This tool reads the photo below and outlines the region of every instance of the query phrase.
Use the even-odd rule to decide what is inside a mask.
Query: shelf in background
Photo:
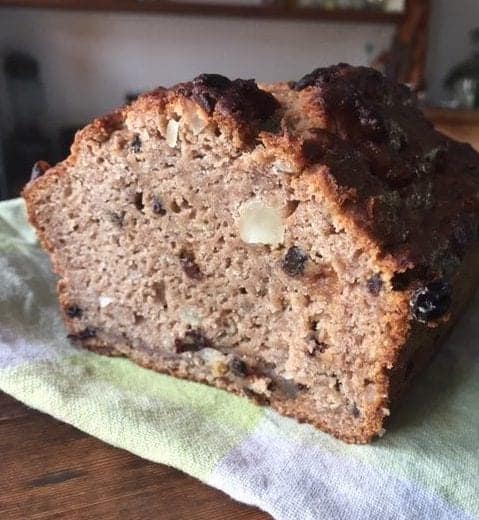
[[[0,0],[0,7],[16,7],[47,8],[67,10],[108,11],[150,13],[186,15],[215,16],[291,20],[316,21],[354,22],[359,23],[381,23],[398,24],[403,18],[403,13],[391,12],[386,12],[378,10],[340,9],[329,10],[320,8],[306,7],[291,7],[284,5],[259,5],[203,3],[175,1],[151,0],[147,1],[129,0]]]

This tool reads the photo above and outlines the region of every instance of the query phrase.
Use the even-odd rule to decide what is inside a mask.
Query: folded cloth
[[[395,413],[388,432],[384,437],[367,446],[349,446],[313,428],[283,417],[268,409],[255,406],[246,400],[206,386],[176,379],[141,368],[126,359],[104,357],[72,346],[66,338],[55,295],[55,281],[47,258],[39,248],[33,231],[26,222],[22,200],[0,202],[0,389],[32,407],[47,413],[111,444],[153,461],[173,466],[227,493],[237,500],[258,506],[279,520],[348,519],[462,519],[479,517],[479,296],[472,304],[429,369],[417,380]]]

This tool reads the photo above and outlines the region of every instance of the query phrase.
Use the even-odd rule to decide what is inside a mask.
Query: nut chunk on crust
[[[145,367],[232,391],[314,425],[346,441],[362,443],[382,434],[392,405],[410,378],[425,364],[478,283],[479,158],[471,148],[442,136],[424,119],[407,87],[393,84],[371,69],[342,64],[314,71],[296,82],[259,86],[252,80],[231,79],[208,73],[169,89],[160,88],[108,116],[98,119],[77,134],[69,159],[53,167],[39,162],[24,192],[30,218],[59,275],[59,299],[72,340],[100,353],[126,356]]]

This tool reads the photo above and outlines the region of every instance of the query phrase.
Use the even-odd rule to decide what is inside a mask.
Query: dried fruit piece
[[[248,244],[254,244],[277,245],[283,242],[285,228],[282,217],[281,210],[270,206],[258,200],[252,200],[244,203],[240,211],[239,226],[239,231],[241,239]]]
[[[291,246],[288,250],[282,262],[282,268],[288,275],[293,277],[301,275],[304,273],[305,265],[308,259],[308,255],[297,246]]]
[[[65,310],[66,314],[69,318],[79,318],[81,317],[83,312],[81,308],[78,305],[74,304],[67,307],[66,312]]]
[[[119,227],[122,227],[124,222],[124,218],[127,212],[123,211],[119,211],[121,212],[109,212],[109,217],[111,222],[115,225]]]
[[[321,354],[325,352],[328,348],[328,346],[325,342],[319,341],[317,337],[314,334],[310,336],[311,342],[310,350],[306,351],[308,352],[306,353],[312,357],[316,356],[317,353]]]
[[[99,296],[98,300],[100,308],[104,308],[113,303],[114,299],[110,297],[105,295],[100,295],[102,296]]]
[[[187,330],[183,338],[176,338],[174,344],[176,353],[181,353],[189,351],[196,352],[202,349],[207,348],[213,348],[212,343],[200,330]]]
[[[179,122],[174,120],[175,119],[171,119],[168,123],[166,131],[166,141],[168,145],[172,148],[175,148],[177,144],[180,123]]]
[[[96,331],[94,328],[90,327],[86,327],[86,328],[78,333],[78,338],[81,340],[87,339],[91,338],[96,337]]]
[[[96,330],[93,328],[88,326],[86,328],[75,334],[70,334],[67,336],[69,339],[76,340],[84,340],[96,337]]]
[[[443,280],[436,280],[423,287],[416,290],[411,299],[410,304],[414,318],[423,324],[437,319],[446,314],[450,307],[452,302],[452,289],[449,283]]]
[[[138,153],[141,152],[142,144],[141,140],[138,134],[133,139],[131,143],[131,147],[134,153]]]
[[[198,265],[196,264],[194,254],[190,250],[182,249],[179,254],[179,260],[184,272],[190,279],[200,280],[204,277]]]
[[[294,165],[286,161],[281,159],[277,159],[272,165],[272,170],[276,173],[280,173],[293,174],[297,172],[297,167]]]
[[[153,197],[152,204],[152,209],[153,213],[162,216],[166,215],[166,211],[164,207],[162,202],[156,197]]]
[[[137,211],[142,211],[144,208],[143,197],[143,193],[141,192],[137,192],[134,197],[134,201],[135,207],[139,210]]]
[[[382,288],[383,284],[383,282],[380,275],[376,274],[367,280],[367,288],[370,293],[374,296],[378,296]]]
[[[354,418],[358,418],[360,415],[360,411],[356,404],[357,403],[353,403],[352,410],[352,414]]]
[[[199,116],[199,115],[196,111],[192,111],[185,114],[183,114],[183,119],[187,118],[187,122],[189,127],[195,136],[201,133],[207,125],[207,120]]]
[[[230,87],[232,82],[226,77],[218,74],[205,74],[200,75],[193,80],[193,98],[208,114],[212,113],[218,100],[221,96],[221,93]]]
[[[248,368],[245,362],[240,359],[236,357],[234,357],[230,360],[229,364],[229,367],[231,371],[235,376],[240,377],[244,377],[248,375]]]

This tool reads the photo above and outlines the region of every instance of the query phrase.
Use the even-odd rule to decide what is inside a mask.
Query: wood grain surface
[[[41,519],[102,520],[267,520],[272,517],[253,508],[237,503],[222,493],[172,468],[150,462],[108,445],[72,427],[31,409],[0,392],[0,520],[37,520]]]

